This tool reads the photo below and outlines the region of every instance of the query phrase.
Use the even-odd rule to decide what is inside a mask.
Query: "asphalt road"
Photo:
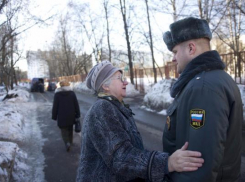
[[[46,92],[42,94],[40,93],[32,93],[32,97],[33,101],[40,103],[40,105],[37,110],[37,113],[40,126],[41,126],[42,134],[45,140],[43,148],[43,151],[45,159],[45,166],[44,170],[45,176],[45,180],[48,182],[75,182],[77,168],[79,159],[81,142],[81,138],[80,134],[74,133],[74,143],[69,153],[65,151],[65,146],[61,138],[60,130],[57,126],[56,121],[51,120],[51,114],[54,92]],[[142,102],[142,96],[134,98],[124,98],[125,103],[130,104],[131,108],[136,115],[134,117],[139,130],[142,136],[145,148],[149,150],[162,150],[162,146],[161,141],[163,128],[165,123],[164,122],[166,117],[158,114],[140,109]],[[84,94],[76,93],[79,102],[82,118],[89,108],[96,99],[97,98],[88,94]],[[244,181],[245,182],[245,142],[243,148],[242,167],[242,177],[241,182]],[[245,131],[243,134],[243,140],[245,141]]]

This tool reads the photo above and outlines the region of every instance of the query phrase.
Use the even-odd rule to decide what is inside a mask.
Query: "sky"
[[[44,19],[52,15],[57,14],[57,18],[53,19],[55,20],[47,21],[48,26],[41,26],[37,25],[27,31],[23,34],[21,39],[20,41],[20,45],[21,49],[23,49],[24,56],[26,55],[26,51],[30,50],[35,51],[39,50],[37,49],[43,50],[47,50],[47,49],[51,44],[55,37],[59,22],[58,21],[58,17],[63,13],[67,11],[68,11],[67,4],[68,4],[70,0],[32,0],[31,3],[32,3],[30,8],[35,14],[44,18]],[[17,64],[18,67],[23,71],[27,71],[28,68],[26,59],[21,59]],[[96,3],[91,3],[92,8],[96,8]],[[82,0],[82,2],[91,2],[88,0]]]
[[[20,46],[24,51],[24,55],[27,50],[37,51],[38,49],[43,50],[44,50],[50,45],[53,40],[55,35],[55,31],[57,30],[58,23],[57,19],[53,21],[48,21],[48,26],[41,26],[37,25],[30,29],[22,35],[21,41],[20,42]],[[34,0],[31,9],[34,10],[35,14],[44,18],[48,17],[57,13],[59,13],[58,14],[67,10],[66,6],[69,0]],[[17,64],[21,70],[26,71],[27,71],[27,63],[25,59],[21,60],[17,63]]]

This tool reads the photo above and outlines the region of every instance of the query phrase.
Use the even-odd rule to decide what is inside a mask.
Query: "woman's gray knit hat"
[[[115,67],[110,63],[112,62],[106,61],[102,61],[93,67],[88,74],[86,78],[86,86],[90,89],[95,90],[93,91],[98,92],[103,83],[105,83],[114,73],[118,71],[122,72],[123,71],[119,68]]]
[[[188,17],[188,18],[183,19],[175,22],[170,25],[170,31],[165,32],[163,35],[163,39],[169,50],[172,51],[173,48],[178,44],[189,40],[201,38],[208,38],[210,41],[212,38],[212,34],[211,32],[207,21],[203,19],[200,19],[192,17]]]

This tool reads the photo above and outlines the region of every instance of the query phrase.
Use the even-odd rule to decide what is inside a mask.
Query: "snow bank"
[[[129,97],[133,97],[141,93],[137,90],[136,90],[134,85],[130,83],[129,82],[126,88],[126,96]]]
[[[86,86],[85,82],[77,82],[75,83],[71,83],[71,87],[72,87],[74,91],[82,93],[81,92],[91,93],[92,95],[93,91]]]
[[[0,141],[0,149],[1,153],[0,162],[0,180],[1,182],[10,181],[16,181],[20,182],[29,181],[28,172],[29,172],[29,168],[24,162],[27,157],[27,154],[22,151],[18,146],[16,143]]]
[[[6,105],[5,103],[1,103],[0,106],[0,129],[1,127],[0,134],[0,140],[3,141],[21,141],[23,138],[23,117],[16,109],[14,105]]]
[[[9,95],[12,94],[17,95],[17,97],[7,99],[3,101],[1,100],[6,96],[6,92],[0,93],[0,99],[1,97],[0,106],[0,129],[1,127],[0,134],[0,182],[9,181],[15,181],[19,182],[30,181],[30,174],[32,169],[26,164],[26,160],[30,158],[19,146],[26,140],[25,127],[26,127],[25,122],[24,114],[30,111],[31,113],[31,108],[28,107],[26,111],[25,106],[31,105],[28,103],[30,93],[24,89],[26,88],[17,87],[13,90],[9,91]],[[31,106],[33,110],[36,108]],[[33,122],[33,120],[29,121],[27,122]],[[34,134],[37,135],[37,133]]]
[[[143,101],[143,104],[147,107],[154,110],[159,111],[160,111],[167,108],[172,102],[173,100],[174,99],[170,97],[170,89],[175,80],[173,79],[170,79],[166,80],[162,80],[156,83],[146,94]]]
[[[26,153],[23,151],[18,147],[17,147],[15,159],[13,169],[11,174],[12,176],[12,181],[22,182],[27,181],[25,182],[30,181],[31,178],[30,177],[31,173],[29,172],[31,171],[30,166],[29,167],[26,163],[26,160],[28,157],[27,153]]]
[[[0,134],[0,140],[5,141],[13,141],[17,142],[23,140],[23,124],[24,119],[21,113],[19,112],[15,103],[23,102],[27,102],[29,98],[29,92],[20,88],[16,88],[16,89],[9,91],[9,94],[15,94],[18,96],[17,97],[4,100],[3,102],[0,102],[0,129],[1,127]],[[6,93],[5,93],[0,97],[3,98],[6,96]]]
[[[0,145],[0,149],[1,153],[0,158],[0,180],[1,182],[8,181],[10,180],[12,171],[13,170],[14,162],[16,154],[17,144],[9,142],[2,142],[1,140]]]
[[[14,103],[19,102],[28,102],[30,95],[30,93],[28,91],[24,90],[23,89],[19,87],[20,88],[15,88],[14,90],[10,90],[9,93],[10,94],[16,94],[19,96],[17,97],[6,100],[6,102],[10,102]]]

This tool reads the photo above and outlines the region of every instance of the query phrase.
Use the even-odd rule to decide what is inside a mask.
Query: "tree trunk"
[[[155,67],[155,60],[154,55],[153,42],[152,35],[151,26],[149,12],[148,0],[145,0],[146,7],[147,13],[148,26],[149,30],[150,46],[151,53],[152,59],[153,70],[154,78],[154,83],[157,83],[157,71]]]
[[[14,49],[13,51],[14,47],[14,39],[15,38],[11,37],[11,49],[10,47],[11,51],[11,56],[10,54],[11,58],[10,71],[9,77],[10,75],[10,87],[12,91],[14,87],[13,88],[14,78],[14,64],[13,55]]]
[[[104,7],[106,18],[107,32],[107,40],[108,46],[109,56],[109,60],[111,63],[111,52],[110,37],[110,31],[109,27],[108,12],[108,0],[106,3],[105,0],[104,1]]]
[[[174,22],[177,21],[178,16],[177,18],[176,4],[176,1],[174,0],[172,0],[173,14],[173,20]]]
[[[131,49],[129,37],[127,22],[126,17],[126,13],[125,0],[123,0],[125,2],[123,2],[124,4],[122,5],[122,0],[121,0],[120,1],[121,12],[124,24],[125,35],[127,44],[128,56],[129,61],[130,75],[130,80],[133,85],[134,83],[134,76],[133,67],[132,58]]]
[[[203,13],[202,4],[202,0],[198,0],[198,4],[199,14],[200,18],[203,19]]]

